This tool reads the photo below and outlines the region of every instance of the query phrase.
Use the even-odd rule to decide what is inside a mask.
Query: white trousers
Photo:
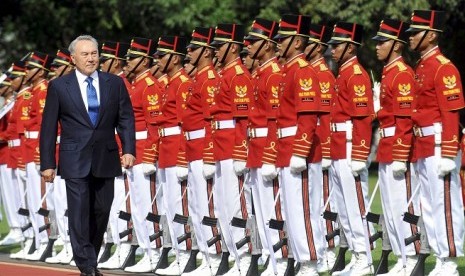
[[[157,170],[160,174],[159,179],[161,183],[163,191],[163,207],[168,221],[171,239],[173,244],[177,242],[177,238],[185,234],[185,230],[184,225],[174,222],[173,221],[175,214],[183,215],[183,200],[186,200],[186,195],[183,193],[181,184],[178,179],[176,173],[176,166]],[[177,245],[178,250],[186,250],[186,242]],[[174,244],[173,247],[174,250]]]
[[[351,250],[358,253],[362,252],[366,252],[365,233],[364,227],[368,227],[362,221],[362,210],[367,209],[369,200],[368,197],[369,190],[368,183],[368,170],[366,169],[361,172],[360,177],[360,185],[356,185],[355,179],[353,175],[347,159],[342,159],[338,160],[333,160],[331,167],[330,181],[335,185],[337,185],[337,189],[334,190],[334,194],[337,204],[338,216],[345,234],[350,251]],[[369,234],[371,235],[373,232],[371,224],[369,224]]]
[[[21,204],[20,190],[19,183],[13,169],[9,168],[4,164],[0,165],[1,193],[1,197],[8,225],[11,228],[18,228],[24,225],[26,222],[25,218],[18,214],[18,209],[20,208]]]
[[[133,223],[135,233],[136,232],[138,244],[142,249],[147,250],[151,248],[149,236],[154,233],[154,229],[152,223],[146,220],[147,214],[152,211],[151,200],[150,177],[145,175],[142,170],[142,163],[134,166],[130,169],[128,174],[130,194],[131,216]]]
[[[20,197],[20,207],[26,209],[28,209],[27,203],[26,192],[27,191],[26,184],[26,171],[21,169],[15,169],[14,168],[13,173],[15,175],[18,182],[18,185]],[[23,232],[23,235],[27,238],[33,238],[34,236],[34,232],[32,228],[32,227]],[[24,221],[24,223],[20,226],[25,226],[30,220],[30,216],[28,217],[20,216]]]
[[[420,215],[419,200],[419,194],[413,195],[418,185],[413,168],[413,165],[406,180],[406,176],[394,177],[391,167],[393,163],[379,163],[379,167],[378,171],[379,177],[378,179],[384,218],[393,253],[397,256],[401,256],[401,243],[405,244],[404,239],[418,232],[415,225],[411,225],[403,221],[403,214],[408,211],[409,212],[416,215]],[[408,256],[413,256],[417,254],[415,246],[419,246],[419,243],[412,243],[405,247],[405,254]],[[408,201],[414,195],[411,206],[407,206]]]
[[[310,163],[306,172],[296,174],[292,173],[289,167],[280,168],[279,179],[282,191],[283,200],[288,232],[294,257],[298,262],[311,261],[316,261],[324,256],[325,243],[321,220],[321,200],[322,188],[321,184],[322,174],[321,163]]]
[[[196,160],[188,163],[188,175],[189,215],[191,216],[194,229],[197,240],[198,247],[201,252],[213,254],[217,253],[215,245],[208,248],[207,241],[214,235],[212,227],[204,225],[201,223],[204,216],[210,217],[210,211],[209,204],[211,199],[212,191],[210,192],[203,174],[203,160]]]
[[[109,223],[111,231],[111,236],[114,243],[117,244],[127,241],[128,237],[127,235],[121,240],[118,233],[125,231],[128,227],[127,222],[119,218],[119,212],[122,211],[126,212],[127,211],[125,198],[126,194],[125,187],[125,181],[124,176],[115,177],[114,186],[114,198],[111,207],[109,219]]]
[[[448,257],[460,257],[464,255],[463,251],[464,233],[464,219],[461,186],[458,176],[458,169],[450,173],[450,177],[440,177],[438,174],[438,164],[439,158],[435,156],[417,160],[417,171],[418,169],[421,197],[421,209],[429,244],[436,256],[441,258]],[[460,168],[460,155],[455,158],[457,168]]]
[[[53,200],[53,204],[55,209],[57,223],[58,233],[62,240],[69,243],[68,226],[67,228],[68,223],[68,219],[65,213],[68,207],[67,204],[67,200],[63,200],[67,198],[65,179],[64,181],[58,174],[54,181],[53,193],[51,196]]]
[[[36,212],[42,207],[41,196],[41,177],[38,171],[34,162],[26,163],[26,175],[27,177],[26,182],[27,196],[26,194],[27,203],[30,215],[30,219],[32,224],[35,237],[35,241],[37,248],[40,243],[44,243],[48,242],[48,235],[46,230],[39,232],[39,228],[45,225],[45,221],[43,216],[40,215]],[[50,183],[46,183],[47,190],[49,187],[49,185],[54,185]],[[46,205],[52,204],[50,199],[50,203],[48,200]]]
[[[247,206],[245,195],[247,187],[244,186],[243,192],[241,196],[241,189],[238,178],[234,172],[233,161],[232,159],[227,159],[216,162],[216,169],[214,179],[214,198],[222,235],[229,253],[234,257],[236,253],[235,243],[244,237],[245,233],[244,229],[236,227],[231,227],[230,223],[233,217],[247,218]],[[247,251],[247,246],[244,246],[236,251],[240,255]]]
[[[270,219],[277,219],[278,215],[282,220],[281,203],[279,198],[276,200],[280,188],[277,179],[274,181],[264,181],[261,172],[261,168],[251,168],[249,173],[250,175],[250,184],[252,191],[252,197],[258,228],[258,230],[262,246],[262,254],[265,257],[270,255],[270,251],[269,248],[280,241],[280,232],[268,227],[268,223]],[[274,253],[275,258],[282,258],[282,249]],[[270,246],[268,243],[267,235],[271,244]]]
[[[327,171],[327,176],[324,175],[325,171],[322,172],[323,177],[321,179],[321,188],[322,186],[321,193],[322,191],[321,198],[321,204],[322,208],[321,212],[326,211],[322,210],[329,199],[329,204],[327,205],[326,210],[336,213],[337,213],[337,206],[335,193],[336,194],[338,193],[334,191],[339,187],[333,184],[331,180],[330,181],[332,172],[330,167]],[[331,233],[336,230],[336,222],[332,222],[331,220],[327,220],[322,217],[321,224],[322,222],[322,227],[324,235]],[[332,240],[327,241],[326,246],[328,248],[336,248],[339,244],[339,236],[335,236]],[[323,183],[325,177],[327,180],[327,184]]]

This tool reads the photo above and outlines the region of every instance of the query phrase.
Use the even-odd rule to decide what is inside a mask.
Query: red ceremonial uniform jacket
[[[146,124],[147,124],[148,136],[145,145],[144,152],[142,158],[142,163],[147,163],[154,164],[158,159],[159,136],[157,123],[156,118],[160,115],[160,111],[164,86],[155,78],[150,74],[146,77],[151,79],[154,84],[144,90],[142,97]]]
[[[212,131],[214,156],[214,160],[217,161],[228,159],[243,160],[247,160],[247,119],[251,106],[253,87],[250,74],[239,58],[224,66],[219,73],[221,77],[220,84],[220,88],[216,93],[214,102],[211,107],[210,113],[214,122],[226,120],[235,120],[235,129],[217,129]]]
[[[32,162],[34,162],[37,164],[41,164],[39,159],[36,160],[36,153],[39,153],[39,141],[38,137],[29,137],[28,139],[27,133],[30,132],[38,133],[40,131],[40,127],[42,118],[43,109],[45,105],[45,101],[46,97],[48,81],[44,79],[32,87],[31,92],[32,96],[30,101],[28,102],[29,112],[29,119],[24,121],[24,129],[26,137],[23,149],[23,160],[25,164]]]
[[[318,124],[316,132],[319,138],[321,144],[322,156],[323,158],[330,159],[330,138],[331,134],[330,127],[331,115],[330,115],[332,104],[334,92],[335,83],[336,81],[334,76],[323,57],[322,57],[311,64],[315,70],[318,77],[321,95],[320,111]]]
[[[254,137],[256,128],[268,128],[268,133],[273,132],[276,134],[276,113],[279,103],[279,89],[282,78],[281,68],[277,61],[277,58],[274,57],[258,67],[253,75],[254,85],[254,96],[253,105],[249,114],[248,133],[249,137],[247,163],[246,166],[250,168],[260,168],[262,165],[263,152],[267,141],[267,136],[263,137]]]
[[[416,89],[417,95],[412,117],[415,127],[428,127],[438,122],[442,123],[441,148],[441,153],[442,157],[456,158],[459,147],[459,115],[458,111],[464,107],[463,89],[460,75],[457,69],[450,60],[443,56],[438,47],[436,46],[421,57],[415,69]],[[434,155],[434,135],[420,137],[415,137],[414,152],[415,158],[425,158]]]
[[[381,82],[380,93],[380,104],[381,108],[377,114],[378,120],[380,124],[381,138],[378,147],[377,158],[378,162],[389,163],[393,161],[412,161],[411,148],[413,140],[413,123],[411,118],[413,109],[413,103],[415,96],[415,87],[413,70],[406,64],[401,56],[384,66]],[[392,127],[395,127],[395,131],[394,136],[387,137],[383,137],[383,129]]]
[[[1,160],[0,161],[0,165],[5,165],[8,163],[9,155],[8,141],[7,132],[9,112],[6,114],[0,120],[0,156]]]
[[[357,57],[354,56],[348,60],[340,67],[339,74],[336,80],[335,95],[333,105],[331,112],[331,123],[343,123],[351,119],[353,125],[352,134],[352,143],[351,160],[366,161],[368,157],[370,150],[372,130],[371,124],[374,114],[371,82],[369,76],[364,68],[359,63]],[[331,151],[330,155],[333,160],[343,159],[347,158],[346,153],[346,131],[333,132],[331,134]]]
[[[18,168],[18,163],[21,158],[21,149],[20,144],[17,144],[18,142],[20,143],[20,139],[19,135],[17,131],[17,122],[18,116],[16,108],[18,104],[18,102],[22,101],[22,94],[18,94],[16,97],[15,103],[13,107],[6,115],[8,124],[7,123],[7,128],[5,131],[5,139],[7,139],[9,143],[8,145],[9,151],[7,163],[7,167],[14,169]],[[14,142],[16,145],[13,145]]]
[[[25,149],[24,122],[30,119],[29,115],[30,107],[31,99],[32,101],[31,87],[27,86],[20,90],[17,95],[15,104],[13,108],[13,115],[16,127],[12,126],[11,131],[15,131],[20,140],[20,147],[13,150],[17,150],[19,154],[17,159],[18,161],[17,166],[21,169],[25,169],[24,155]],[[15,134],[12,132],[10,137],[13,137]]]
[[[182,114],[184,107],[186,98],[192,86],[192,82],[183,68],[182,68],[169,79],[162,97],[162,102],[160,110],[160,115],[153,119],[158,124],[161,130],[167,128],[181,126],[182,118]],[[185,140],[183,135],[172,135],[170,136],[160,137],[159,150],[159,168],[166,168],[178,165],[179,166],[187,166],[187,162],[185,158]]]
[[[182,125],[183,132],[185,133],[202,129],[205,129],[205,137],[191,140],[186,138],[186,157],[188,162],[202,159],[206,162],[211,163],[213,162],[213,150],[211,132],[211,123],[210,108],[217,90],[219,89],[219,85],[220,77],[213,67],[213,65],[208,65],[198,71],[193,79],[192,87],[187,96],[183,114]]]
[[[304,59],[303,53],[294,57],[286,62],[283,67],[283,75],[279,101],[279,106],[277,112],[277,125],[278,131],[283,128],[292,127],[297,127],[296,135],[281,138],[277,140],[277,152],[276,167],[285,167],[289,166],[290,159],[293,154],[308,159],[309,162],[317,162],[321,161],[321,146],[318,138],[315,133],[317,125],[320,100],[320,90],[318,78],[316,73],[312,66]]]
[[[147,141],[149,134],[147,131],[147,119],[154,121],[151,116],[157,116],[160,105],[161,94],[159,89],[160,87],[157,80],[151,75],[148,69],[137,76],[132,83],[128,90],[133,108],[135,120],[136,140],[136,164],[139,164],[143,162],[147,146]],[[143,132],[147,132],[146,136]],[[152,97],[148,95],[155,95]]]

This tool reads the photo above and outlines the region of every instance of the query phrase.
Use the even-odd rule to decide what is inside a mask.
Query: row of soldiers
[[[196,27],[189,42],[180,36],[161,36],[157,44],[152,39],[136,37],[130,43],[106,42],[101,47],[100,70],[120,75],[125,81],[135,113],[136,165],[115,180],[115,194],[104,246],[100,253],[99,268],[141,272],[154,271],[158,275],[258,275],[258,259],[266,261],[266,269],[261,275],[314,275],[326,271],[336,275],[367,275],[372,273],[394,275],[424,273],[424,260],[431,252],[436,258],[436,265],[430,275],[457,275],[457,257],[463,256],[464,216],[458,170],[461,166],[459,152],[459,112],[464,106],[462,84],[456,67],[442,55],[437,45],[445,23],[445,12],[430,10],[414,10],[410,23],[384,18],[375,37],[377,58],[384,63],[381,83],[373,83],[356,56],[362,42],[363,26],[349,22],[337,22],[332,30],[325,26],[311,23],[310,16],[284,14],[279,23],[257,17],[246,36],[242,25],[221,23],[215,28]],[[47,72],[56,74],[51,78],[74,72],[70,53],[63,49],[54,57],[38,52],[30,53],[24,61],[15,62],[2,83],[0,93],[8,100],[2,109],[1,157],[2,196],[11,232],[0,244],[21,242],[22,249],[10,257],[68,264],[73,258],[66,227],[66,193],[63,180],[57,177],[54,183],[44,183],[39,176],[38,143],[41,116],[47,93]],[[383,215],[371,214],[368,181],[369,154],[372,147],[372,123],[375,118],[379,121],[379,143],[376,158],[379,163],[377,188],[381,191]],[[407,44],[422,55],[414,71],[404,62],[402,52]],[[383,236],[383,256],[380,264],[374,269],[371,253],[377,236]],[[323,56],[330,45],[333,60],[339,65],[338,76],[334,76]],[[54,242],[59,238],[65,245],[60,253],[52,257]],[[387,257],[392,250],[398,260],[393,268],[387,269]],[[139,247],[144,255],[136,264],[134,256]],[[344,260],[346,251],[353,253],[349,265]],[[169,254],[175,254],[175,261],[168,263]],[[202,264],[197,267],[197,255],[202,256]],[[376,232],[373,222],[382,225]]]

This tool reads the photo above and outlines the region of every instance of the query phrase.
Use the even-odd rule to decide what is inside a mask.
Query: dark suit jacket
[[[115,128],[122,142],[122,150],[123,154],[129,153],[135,156],[135,131],[133,110],[128,93],[123,81],[120,77],[99,71],[100,104],[98,120],[96,126],[92,125],[83,101],[75,72],[74,72],[49,82],[47,95],[42,120],[40,136],[40,150],[41,170],[56,168],[56,139],[59,121],[61,128],[61,135],[59,149],[59,162],[58,167],[62,178],[82,178],[87,176],[91,170],[94,177],[114,177],[122,174],[118,146],[115,139]]]

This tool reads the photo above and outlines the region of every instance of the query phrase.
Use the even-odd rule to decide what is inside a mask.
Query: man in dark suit
[[[53,182],[56,167],[55,150],[59,122],[61,127],[61,133],[58,168],[62,178],[66,180],[70,237],[75,261],[82,275],[103,275],[96,269],[98,253],[108,221],[110,209],[114,193],[114,177],[122,174],[121,165],[126,168],[132,167],[135,159],[135,142],[134,115],[129,96],[122,79],[114,75],[97,71],[99,54],[97,41],[91,36],[84,35],[76,38],[69,46],[72,59],[76,67],[75,72],[51,81],[48,88],[40,135],[41,174],[46,182]],[[123,155],[120,162],[117,144],[115,140],[115,128],[121,140]]]

